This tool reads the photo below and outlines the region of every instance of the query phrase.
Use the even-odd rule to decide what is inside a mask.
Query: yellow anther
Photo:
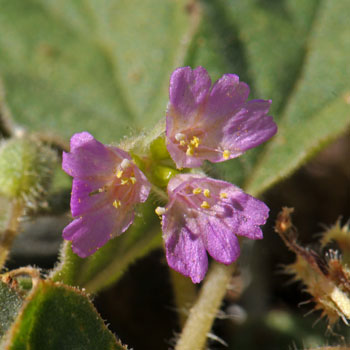
[[[187,148],[186,153],[186,155],[191,156],[195,155],[194,154],[194,151],[193,146],[189,145]]]
[[[181,140],[180,143],[181,146],[185,146],[186,144],[187,143],[183,140]]]
[[[122,170],[118,170],[116,174],[117,178],[121,178],[123,174],[123,171]]]
[[[116,208],[119,208],[122,204],[120,200],[116,200],[113,202],[113,206]]]
[[[155,213],[159,216],[163,215],[165,212],[167,210],[163,207],[158,207],[155,209]]]
[[[135,177],[130,177],[130,182],[133,184],[135,184],[137,181]]]
[[[123,185],[128,184],[129,180],[128,178],[124,179],[121,179],[121,185]]]
[[[209,203],[207,201],[203,201],[201,205],[201,208],[205,209],[209,209],[210,207]]]
[[[223,158],[226,160],[229,159],[229,158],[231,154],[229,150],[224,150],[223,154]]]
[[[203,191],[202,190],[199,186],[198,188],[193,189],[192,193],[193,191],[193,194],[199,194]]]
[[[228,198],[228,197],[227,193],[223,192],[220,193],[220,198],[224,199]]]
[[[193,137],[190,143],[196,148],[198,148],[200,143],[200,139],[196,136],[193,136]]]
[[[210,198],[210,190],[208,189],[204,189],[203,193],[205,197]]]

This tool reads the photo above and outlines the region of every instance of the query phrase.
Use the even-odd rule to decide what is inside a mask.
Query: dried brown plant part
[[[313,250],[301,246],[297,241],[297,232],[292,223],[291,216],[293,209],[289,208],[283,208],[276,219],[275,229],[288,248],[296,254],[296,261],[292,264],[286,267],[287,272],[294,275],[294,280],[302,282],[305,286],[305,290],[312,296],[312,300],[315,304],[314,310],[321,310],[321,318],[326,317],[331,326],[341,318],[345,324],[349,325],[348,321],[350,318],[350,294],[349,285],[350,281],[349,277],[350,275],[339,259],[337,254],[334,253],[328,254],[328,261]]]
[[[342,226],[339,218],[336,223],[324,232],[320,241],[321,245],[323,248],[332,242],[335,242],[341,251],[342,253],[342,261],[350,267],[350,222],[348,222]]]

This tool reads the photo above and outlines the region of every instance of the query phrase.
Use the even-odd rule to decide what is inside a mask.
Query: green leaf
[[[283,114],[278,133],[261,157],[246,185],[247,190],[254,194],[260,193],[299,167],[326,144],[339,135],[345,132],[350,124],[350,71],[349,67],[350,43],[350,28],[348,24],[350,9],[348,1],[342,0],[335,2],[331,0],[324,0],[321,7],[310,38],[308,44],[308,54],[305,59],[302,74]]]
[[[40,350],[44,349],[49,350],[75,349],[76,350],[93,350],[100,349],[127,350],[116,339],[112,333],[107,329],[93,305],[85,294],[74,288],[49,281],[40,281],[30,294],[15,322],[6,337],[5,349],[10,350],[25,349]]]
[[[251,88],[251,98],[273,99],[271,113],[275,119],[279,119],[281,110],[293,87],[305,55],[305,44],[320,0],[301,1],[303,0],[272,1],[264,0],[229,1],[219,0],[214,2],[206,0],[203,3],[203,19],[201,29],[191,46],[187,58],[187,63],[193,66],[202,65],[208,69],[214,81],[227,72],[238,74],[241,80],[247,82]],[[257,149],[251,150],[244,155],[237,159],[215,165],[214,170],[220,176],[242,187],[244,182],[250,175],[265,145],[261,145]]]
[[[248,82],[252,90],[252,97],[256,98],[273,99],[271,113],[279,125],[278,133],[271,142],[249,151],[238,159],[215,165],[213,171],[217,175],[242,186],[252,194],[257,195],[282,178],[298,168],[319,149],[346,129],[350,119],[347,93],[350,89],[348,61],[350,29],[348,25],[349,7],[346,0],[334,2],[328,0],[294,1],[250,0],[229,2],[221,0],[213,2],[205,0],[204,5],[204,18],[199,35],[192,44],[187,57],[187,64],[208,66],[214,81],[225,72],[237,73],[243,81]]]
[[[161,246],[162,242],[159,220],[156,216],[152,205],[144,205],[142,208],[142,213],[137,216],[133,224],[124,234],[111,240],[90,257],[84,259],[80,258],[72,251],[69,243],[65,243],[62,249],[61,256],[61,263],[53,272],[51,277],[55,281],[59,281],[73,286],[77,285],[87,290],[94,293],[116,282],[123,274],[131,264],[151,251]]]
[[[7,330],[11,325],[17,315],[19,310],[22,305],[22,297],[12,288],[7,284],[1,281],[0,282],[0,303],[1,307],[0,318],[0,339],[3,337]]]
[[[3,80],[7,102],[16,122],[25,126],[31,130],[56,133],[68,138],[75,132],[86,130],[92,132],[94,136],[105,142],[115,141],[125,135],[152,125],[164,115],[167,100],[169,75],[176,65],[180,64],[190,38],[192,27],[191,15],[186,9],[186,1],[159,0],[117,1],[79,0],[75,1],[63,0],[44,0],[12,1],[0,0],[0,74]]]

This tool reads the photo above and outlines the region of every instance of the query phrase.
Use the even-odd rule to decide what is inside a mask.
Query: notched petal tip
[[[193,114],[206,99],[210,91],[211,81],[207,71],[202,67],[198,67],[193,70],[189,67],[183,67],[175,70],[171,76],[169,90],[169,96],[171,108],[168,108],[168,116],[172,117],[171,111],[176,113],[176,119],[180,119],[184,122]],[[167,125],[169,122],[167,117],[167,119]]]
[[[83,132],[77,133],[72,136],[70,142],[70,148],[71,152],[75,150],[76,148],[80,147],[86,143],[91,141],[94,140],[94,137],[89,133],[85,131]]]

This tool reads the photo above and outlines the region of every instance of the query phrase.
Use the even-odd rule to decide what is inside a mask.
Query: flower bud
[[[160,160],[170,158],[170,156],[167,150],[166,145],[165,138],[161,136],[152,141],[152,142],[150,145],[150,151],[152,155],[153,159]]]
[[[152,179],[155,184],[160,187],[166,187],[168,183],[171,178],[179,173],[180,172],[175,169],[167,166],[160,165],[156,165],[152,170]]]
[[[22,138],[16,138],[3,142],[0,146],[0,194],[11,199],[23,200],[26,207],[35,208],[38,200],[46,193],[51,182],[53,168],[57,159],[55,152],[37,140],[30,137],[24,137]]]

